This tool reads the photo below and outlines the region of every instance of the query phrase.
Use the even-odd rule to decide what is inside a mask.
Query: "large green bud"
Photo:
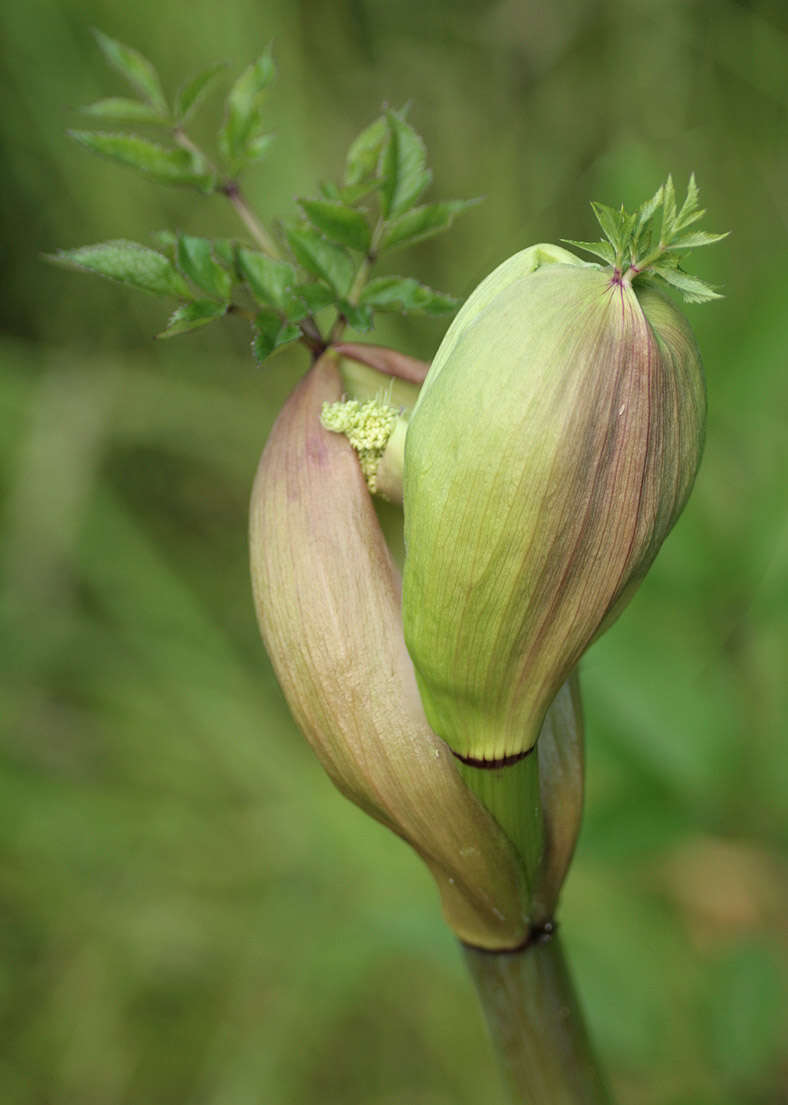
[[[652,286],[638,287],[637,271],[588,265],[558,246],[536,246],[507,260],[476,289],[452,324],[432,365],[407,429],[404,489],[406,556],[403,585],[404,631],[428,721],[459,757],[470,762],[496,762],[525,755],[535,743],[550,703],[590,643],[614,620],[637,588],[687,500],[700,460],[704,433],[705,393],[699,353],[689,326],[678,309]]]

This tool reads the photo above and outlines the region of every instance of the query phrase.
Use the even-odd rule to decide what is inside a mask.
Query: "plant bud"
[[[356,453],[367,485],[371,492],[391,501],[402,503],[404,450],[407,422],[385,397],[378,396],[367,400],[347,399],[332,403],[324,403],[321,415],[321,424],[331,432],[344,434]]]
[[[430,365],[389,348],[357,343],[342,343],[332,348],[341,355],[340,372],[343,388],[343,400],[322,405],[321,422],[326,429],[345,435],[356,453],[369,490],[387,501],[402,505],[402,495],[405,441],[408,417],[416,403],[420,386]]]
[[[490,814],[463,784],[450,751],[431,731],[424,715],[402,631],[399,579],[388,552],[357,459],[347,439],[321,426],[322,405],[340,400],[342,385],[335,359],[329,354],[320,359],[284,406],[265,447],[252,494],[250,526],[251,568],[256,609],[266,647],[293,715],[337,787],[363,809],[410,843],[422,855],[437,881],[446,918],[462,940],[479,947],[504,948],[518,946],[529,935],[528,892],[516,852]]]
[[[701,456],[705,414],[705,393],[699,354],[690,329],[680,312],[656,290],[631,285],[616,272],[585,264],[560,247],[539,246],[510,258],[477,288],[448,331],[423,386],[407,430],[404,487],[406,557],[403,588],[404,629],[427,719],[458,756],[469,762],[495,762],[524,755],[534,746],[549,704],[592,640],[614,620],[636,589],[687,500]]]

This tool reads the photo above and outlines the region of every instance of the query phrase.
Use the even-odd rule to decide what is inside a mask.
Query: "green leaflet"
[[[254,324],[254,334],[252,344],[252,351],[257,363],[261,363],[279,347],[297,339],[299,335],[299,327],[293,323],[285,322],[275,313],[263,310],[257,315]]]
[[[152,294],[192,298],[188,286],[171,261],[164,255],[137,243],[125,240],[115,240],[69,250],[62,250],[48,258],[56,263],[92,272]]]
[[[225,304],[219,304],[212,300],[200,299],[184,305],[177,308],[171,316],[166,329],[157,335],[157,337],[167,339],[199,328],[225,315],[227,309]]]
[[[370,248],[372,232],[367,217],[360,211],[344,203],[328,200],[316,200],[300,199],[299,204],[315,228],[333,242],[361,252],[367,252]]]
[[[687,233],[687,229],[706,214],[699,206],[699,190],[693,173],[689,180],[686,196],[680,208],[677,204],[675,189],[671,175],[653,196],[632,213],[595,202],[591,205],[605,237],[598,243],[563,240],[602,259],[627,282],[642,281],[666,284],[680,291],[687,302],[702,302],[721,297],[711,285],[701,279],[683,272],[679,266],[679,256],[690,249],[712,244],[725,238],[727,234],[694,231]]]
[[[344,180],[345,187],[354,187],[377,175],[381,153],[388,135],[388,129],[386,117],[382,115],[361,131],[351,145],[347,153]]]
[[[166,116],[160,109],[142,101],[119,97],[112,97],[99,100],[81,109],[82,113],[108,121],[116,122],[166,125],[168,121]]]
[[[158,144],[134,135],[71,130],[69,135],[86,149],[138,170],[161,183],[192,186],[206,192],[212,191],[216,180],[202,159],[190,151],[181,148],[169,149]]]
[[[216,63],[198,74],[178,90],[175,101],[174,110],[175,118],[180,126],[187,120],[196,108],[216,78],[226,67],[226,63]]]
[[[383,161],[383,214],[387,218],[401,214],[412,206],[432,181],[432,172],[426,168],[426,148],[422,139],[410,125],[396,112],[389,111],[386,116],[389,128],[389,138]]]
[[[232,276],[215,259],[213,242],[204,238],[185,235],[178,236],[176,254],[178,266],[183,274],[198,287],[212,296],[226,302],[230,297],[232,285]]]
[[[322,181],[316,198],[299,199],[304,218],[282,226],[291,257],[282,260],[277,235],[259,222],[240,186],[238,176],[246,168],[268,156],[275,136],[262,130],[264,96],[277,74],[270,46],[231,83],[218,136],[219,165],[196,145],[184,127],[225,66],[212,64],[181,85],[170,108],[154,65],[138,52],[97,31],[98,44],[107,60],[141,96],[102,98],[84,109],[87,115],[110,124],[157,126],[170,133],[172,145],[129,132],[75,130],[70,134],[82,147],[162,183],[188,186],[229,198],[245,226],[241,242],[162,230],[153,240],[161,251],[121,240],[56,254],[56,262],[103,275],[154,294],[175,295],[186,301],[175,311],[161,336],[170,337],[192,330],[228,313],[252,318],[254,355],[260,360],[281,345],[300,337],[313,353],[330,340],[337,341],[347,325],[360,332],[372,329],[376,310],[439,316],[455,310],[456,300],[407,276],[386,276],[370,280],[371,270],[381,252],[424,240],[451,227],[455,217],[478,200],[453,200],[419,203],[431,180],[424,141],[406,118],[407,108],[385,110],[361,130],[348,149],[341,183]],[[334,320],[316,313],[334,309]]]
[[[236,174],[244,163],[247,155],[256,153],[251,143],[260,135],[262,96],[275,77],[276,71],[270,45],[261,56],[245,70],[232,87],[226,101],[225,119],[219,133],[219,147],[231,173]]]
[[[291,226],[286,229],[287,239],[296,260],[310,273],[326,281],[340,297],[348,294],[356,271],[356,266],[345,248],[329,242],[314,230],[308,227]]]
[[[254,297],[261,303],[286,311],[290,308],[294,298],[293,294],[297,279],[296,269],[286,262],[273,259],[258,251],[242,249],[238,253],[239,268],[246,279]]]
[[[96,29],[94,33],[99,46],[107,62],[120,73],[156,108],[165,116],[168,110],[167,104],[157,72],[152,63],[136,50],[117,41]]]
[[[441,315],[452,312],[456,309],[458,302],[455,298],[433,290],[411,278],[395,276],[386,276],[371,280],[361,295],[361,304],[385,311],[400,311],[433,315]]]
[[[457,215],[480,202],[480,199],[445,201],[415,207],[401,215],[387,222],[380,244],[381,251],[422,241],[446,230],[452,225]]]

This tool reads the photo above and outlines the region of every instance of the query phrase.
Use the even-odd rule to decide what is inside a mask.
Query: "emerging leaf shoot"
[[[184,129],[225,67],[213,64],[180,87],[170,107],[155,67],[141,53],[96,31],[98,43],[107,61],[123,76],[141,98],[109,97],[91,104],[83,111],[101,123],[152,126],[168,141],[153,141],[144,134],[75,130],[69,133],[82,147],[161,183],[190,187],[207,194],[221,194],[232,202],[252,241],[236,241],[162,232],[156,237],[163,253],[134,242],[116,241],[58,252],[51,260],[113,279],[154,294],[181,298],[162,337],[185,333],[231,313],[247,318],[253,329],[253,353],[259,362],[286,343],[301,340],[315,355],[340,338],[346,326],[365,332],[372,327],[376,310],[439,316],[455,311],[455,298],[429,288],[408,276],[369,277],[380,254],[424,240],[449,228],[457,216],[478,200],[455,200],[419,204],[432,179],[424,143],[401,111],[387,110],[361,131],[348,149],[341,183],[321,182],[319,198],[299,198],[300,216],[283,221],[272,234],[256,218],[242,193],[238,177],[268,154],[274,137],[264,129],[264,99],[277,73],[270,46],[231,84],[213,157],[198,147]],[[323,329],[314,314],[332,307],[335,313]]]
[[[670,175],[653,196],[633,214],[595,202],[591,206],[604,234],[604,239],[599,242],[585,242],[563,239],[568,243],[595,255],[616,271],[624,284],[636,281],[666,284],[680,291],[686,302],[702,302],[722,297],[708,282],[684,272],[680,265],[681,258],[688,250],[720,241],[728,235],[687,230],[705,215],[705,211],[699,208],[699,191],[692,173],[683,205],[678,209],[674,185]]]

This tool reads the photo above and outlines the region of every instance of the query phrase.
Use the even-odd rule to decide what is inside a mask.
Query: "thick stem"
[[[493,1043],[498,1051],[514,1105],[612,1105],[612,1100],[606,1088],[592,1051],[591,1044],[557,934],[536,938],[523,950],[512,952],[491,952],[463,946],[465,958],[477,988]]]

